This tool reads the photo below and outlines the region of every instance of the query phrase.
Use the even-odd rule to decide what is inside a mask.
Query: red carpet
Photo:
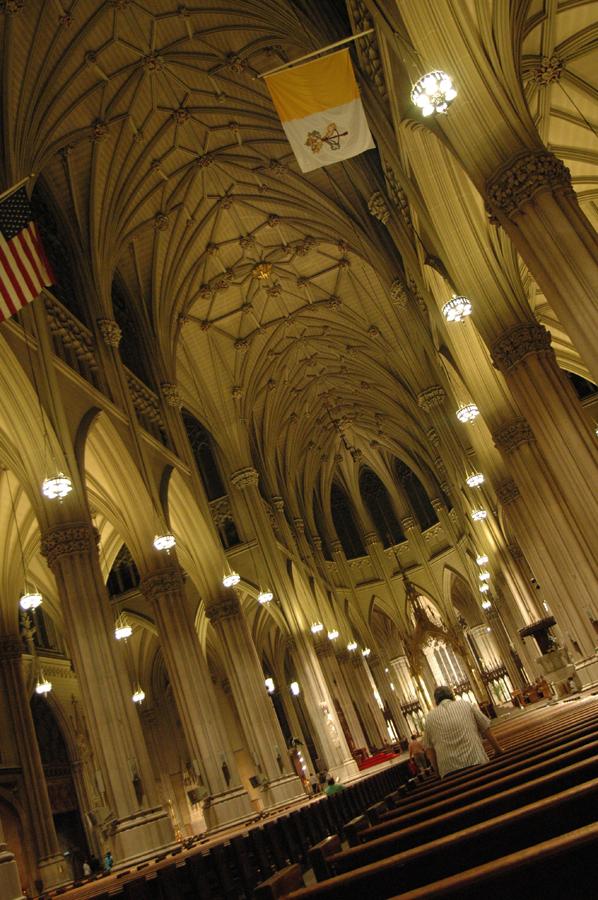
[[[358,768],[361,770],[367,769],[380,763],[388,761],[400,755],[392,752],[380,752],[373,756],[367,758],[362,762],[358,764]]]

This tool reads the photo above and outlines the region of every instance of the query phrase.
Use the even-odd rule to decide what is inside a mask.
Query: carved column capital
[[[236,488],[242,491],[248,487],[257,485],[259,481],[259,473],[252,467],[244,467],[231,474],[230,481]]]
[[[122,330],[115,320],[107,318],[101,318],[97,320],[98,329],[105,344],[111,348],[118,349],[122,336]]]
[[[520,560],[524,558],[524,554],[521,548],[517,542],[513,541],[506,547],[514,560]]]
[[[364,542],[366,547],[367,547],[382,543],[381,542],[380,538],[377,532],[373,531],[374,532],[367,532],[364,536]]]
[[[184,576],[180,569],[176,568],[172,568],[161,571],[149,575],[142,580],[140,586],[141,591],[150,601],[157,601],[162,595],[179,592],[184,589]]]
[[[401,518],[400,523],[402,528],[404,532],[411,529],[414,529],[416,526],[415,518],[409,515]]]
[[[518,487],[513,479],[508,479],[499,483],[496,487],[496,492],[498,500],[504,505],[508,505],[512,503],[521,496]]]
[[[333,554],[338,553],[342,553],[343,551],[342,543],[338,540],[335,540],[330,543],[330,549]]]
[[[435,408],[442,406],[446,399],[446,393],[444,389],[441,385],[433,385],[420,392],[417,396],[417,402],[419,407],[428,413]]]
[[[314,548],[319,552],[321,552],[323,544],[323,543],[322,539],[318,536],[317,535],[312,537],[311,541]]]
[[[431,498],[431,504],[433,508],[437,514],[444,514],[446,511],[445,505],[440,498]]]
[[[296,532],[302,536],[305,532],[305,524],[304,520],[300,517],[295,517],[293,520],[293,524]]]
[[[371,215],[383,223],[382,224],[387,225],[390,218],[390,210],[389,210],[386,198],[380,191],[375,191],[370,197],[368,201],[368,209]]]
[[[161,383],[160,387],[166,404],[178,410],[182,409],[183,402],[176,384],[172,383]]]
[[[486,200],[491,214],[504,216],[514,219],[533,198],[541,193],[562,190],[572,194],[571,177],[569,170],[560,159],[546,149],[531,150],[525,149],[503,165],[491,176],[486,185]]]
[[[272,497],[272,503],[274,507],[277,512],[283,512],[285,505],[284,500],[281,496],[277,495],[277,496]]]
[[[434,447],[438,447],[440,444],[440,438],[435,428],[431,427],[427,429],[426,434],[430,442]]]
[[[492,345],[491,350],[492,360],[495,368],[504,373],[511,371],[523,362],[528,356],[538,354],[554,354],[551,345],[551,333],[541,325],[535,322],[523,322],[515,325],[506,330]]]
[[[220,621],[238,616],[241,612],[239,600],[236,596],[231,595],[215,602],[207,604],[205,609],[206,615],[213,625]]]
[[[407,287],[399,279],[395,279],[390,286],[390,297],[393,305],[402,310],[406,310],[409,304],[409,293]]]
[[[86,523],[70,523],[51,526],[43,533],[41,544],[41,554],[46,557],[49,567],[53,569],[61,558],[78,554],[91,553],[99,542],[99,534],[96,528]]]
[[[507,454],[513,453],[517,449],[524,444],[530,443],[535,440],[531,427],[523,417],[518,417],[504,423],[495,430],[492,435],[495,446],[500,450]]]
[[[22,643],[18,636],[10,634],[3,635],[0,635],[0,661],[15,660],[19,659],[23,653],[23,648]]]

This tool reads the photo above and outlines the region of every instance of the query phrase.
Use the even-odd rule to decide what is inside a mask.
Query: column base
[[[111,849],[116,866],[120,866],[137,862],[154,855],[158,852],[176,844],[169,816],[161,806],[151,809],[145,809],[135,815],[114,821],[110,830],[103,841],[105,849]]]
[[[293,774],[286,774],[270,781],[262,790],[261,798],[265,809],[271,810],[305,798],[306,794],[301,781],[297,775]]]
[[[239,786],[223,793],[210,796],[204,802],[204,817],[208,832],[212,833],[222,828],[244,823],[258,817],[256,812],[252,809],[248,794],[243,787]]]
[[[359,776],[360,772],[357,763],[353,758],[349,758],[338,765],[330,768],[329,771],[330,776],[341,782],[345,782],[353,780]]]
[[[5,848],[5,845],[0,844],[0,900],[24,900],[24,895],[22,894],[19,874],[16,862],[13,854]]]
[[[73,880],[70,866],[67,862],[62,854],[57,855],[40,859],[38,862],[38,866],[44,889],[47,890],[61,886]]]

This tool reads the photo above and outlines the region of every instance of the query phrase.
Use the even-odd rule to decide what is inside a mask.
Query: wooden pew
[[[452,834],[442,836],[434,840],[375,862],[364,864],[297,892],[294,896],[304,898],[321,898],[325,900],[340,900],[350,895],[366,897],[389,897],[399,888],[404,891],[417,888],[429,882],[452,876],[469,867],[492,861],[502,856],[528,848],[533,842],[550,840],[564,833],[593,823],[598,802],[598,777],[589,782]],[[328,862],[336,858],[330,855]]]
[[[598,876],[598,822],[588,826],[499,859],[492,863],[476,867],[449,878],[406,893],[393,895],[392,900],[448,900],[473,900],[480,897],[486,900],[503,900],[516,897],[539,898],[543,900],[562,900],[567,897],[582,900],[595,895],[595,888]],[[581,882],[575,880],[575,871],[580,873]]]
[[[399,829],[328,857],[327,861],[329,874],[343,872],[384,858],[465,828],[482,823],[488,819],[513,811],[522,806],[544,799],[598,777],[598,755],[555,773],[543,776],[530,782],[434,817],[406,828]]]
[[[286,867],[257,886],[253,895],[254,900],[276,900],[287,895],[301,886],[303,882],[300,865],[295,864]]]

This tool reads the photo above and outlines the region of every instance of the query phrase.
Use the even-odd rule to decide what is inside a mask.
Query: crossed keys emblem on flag
[[[341,146],[341,138],[348,135],[349,131],[339,132],[336,123],[330,123],[327,127],[323,135],[317,130],[308,132],[307,139],[305,143],[311,150],[313,154],[318,154],[322,148],[324,142],[329,146],[331,150],[338,150]]]

